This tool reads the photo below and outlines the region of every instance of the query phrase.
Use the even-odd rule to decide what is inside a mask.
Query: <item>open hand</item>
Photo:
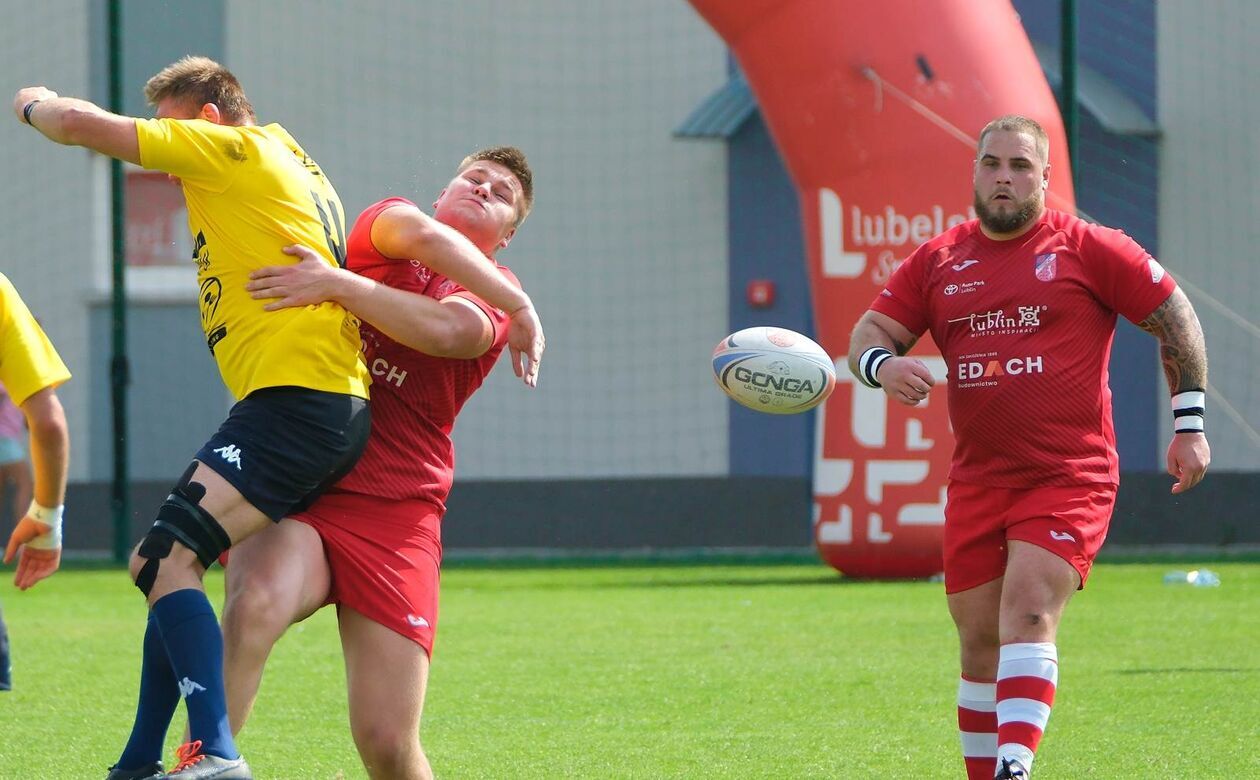
[[[545,339],[540,320],[532,303],[511,313],[508,334],[508,344],[512,366],[517,377],[522,378],[527,386],[534,388],[537,384],[541,359],[545,346]]]
[[[301,245],[295,245],[283,248],[284,253],[300,258],[296,264],[281,266],[269,266],[253,271],[246,288],[254,299],[275,299],[263,306],[266,311],[320,304],[334,299],[338,275],[341,271],[329,265],[325,259],[313,250]]]
[[[24,591],[52,574],[58,569],[61,555],[61,547],[50,549],[39,549],[32,547],[27,543],[51,531],[50,526],[25,516],[16,526],[8,541],[3,562],[8,565],[16,555],[20,555],[14,581],[16,587]]]

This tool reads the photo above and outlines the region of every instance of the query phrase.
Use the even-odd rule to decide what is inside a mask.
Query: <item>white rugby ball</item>
[[[832,392],[836,383],[834,362],[824,349],[806,336],[791,330],[772,327],[752,327],[733,333],[717,345],[712,356],[712,369],[717,383],[728,396],[745,407],[770,414],[792,414],[809,410],[823,402]]]

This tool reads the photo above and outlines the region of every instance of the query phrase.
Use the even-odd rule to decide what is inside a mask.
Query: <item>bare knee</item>
[[[1001,639],[1003,643],[1053,641],[1057,632],[1058,613],[1047,609],[1027,608],[1017,607],[1003,611],[1001,623]]]
[[[290,624],[293,617],[283,606],[287,604],[290,598],[277,583],[265,577],[253,576],[247,572],[231,572],[222,617],[225,640],[237,644],[244,642],[270,645],[281,636]]]
[[[357,725],[353,729],[354,739],[362,760],[371,777],[408,778],[429,776],[420,768],[427,766],[417,732],[396,723],[378,721]]]

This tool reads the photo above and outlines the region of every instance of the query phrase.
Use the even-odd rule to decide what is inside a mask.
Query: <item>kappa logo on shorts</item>
[[[234,465],[239,470],[241,470],[241,457],[242,453],[240,449],[234,445],[230,444],[212,450],[218,454],[228,463]]]
[[[430,623],[425,618],[409,614],[406,619],[411,626],[418,628],[426,628],[430,627]]]
[[[1052,539],[1059,541],[1075,541],[1075,537],[1070,533],[1051,530],[1049,533]]]

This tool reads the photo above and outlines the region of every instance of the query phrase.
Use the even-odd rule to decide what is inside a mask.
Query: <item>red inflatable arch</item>
[[[818,340],[836,359],[842,381],[819,414],[814,474],[814,537],[822,558],[848,576],[886,578],[927,576],[940,571],[944,494],[952,441],[942,392],[915,409],[886,403],[884,394],[856,387],[844,364],[852,326],[884,284],[897,262],[928,237],[972,216],[970,175],[977,134],[987,121],[1002,114],[1021,113],[1040,121],[1050,135],[1052,170],[1049,206],[1074,212],[1074,199],[1062,125],[1055,101],[1013,7],[1004,0],[693,0],[692,4],[727,43],[740,63],[799,194]],[[915,350],[941,378],[947,373],[938,349],[925,339]]]

